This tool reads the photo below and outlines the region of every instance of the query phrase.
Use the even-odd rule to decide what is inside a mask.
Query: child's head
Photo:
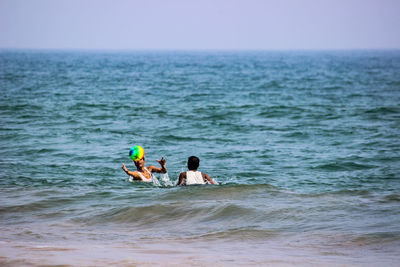
[[[197,170],[199,166],[200,160],[199,158],[195,156],[192,156],[188,158],[188,161],[187,165],[189,170]]]
[[[143,168],[145,164],[145,158],[143,157],[142,159],[134,161],[134,163],[137,169],[138,168]]]

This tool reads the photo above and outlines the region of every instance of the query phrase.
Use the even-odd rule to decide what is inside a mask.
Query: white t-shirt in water
[[[206,184],[202,176],[202,173],[199,171],[187,171],[186,174],[186,185],[202,184]]]

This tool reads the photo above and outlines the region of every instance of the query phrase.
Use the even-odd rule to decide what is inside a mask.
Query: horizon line
[[[11,51],[66,51],[77,52],[81,51],[90,52],[269,52],[312,51],[377,51],[387,51],[400,50],[400,48],[392,48],[388,47],[382,48],[376,47],[378,48],[240,48],[236,49],[216,48],[49,48],[40,48],[18,47],[0,47],[0,51],[8,50]]]

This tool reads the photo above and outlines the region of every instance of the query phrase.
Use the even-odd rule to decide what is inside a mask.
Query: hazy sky
[[[84,49],[342,49],[373,48],[400,48],[400,0],[197,0],[130,0],[0,0],[0,48],[39,48]]]

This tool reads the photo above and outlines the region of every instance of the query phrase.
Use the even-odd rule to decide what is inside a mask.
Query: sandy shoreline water
[[[122,243],[91,241],[84,244],[69,244],[68,246],[37,243],[30,244],[13,242],[7,243],[2,241],[0,252],[0,265],[6,266],[112,266],[234,266],[351,266],[399,266],[397,251],[393,248],[391,254],[386,253],[384,257],[379,253],[379,247],[372,248],[368,242],[354,242],[346,244],[341,242],[338,237],[331,236],[329,240],[322,240],[320,235],[296,238],[290,237],[271,238],[271,240],[259,240],[255,242],[241,241],[233,241],[220,239],[208,240],[195,240],[191,239],[179,240],[140,240],[136,242],[128,242]],[[309,242],[305,242],[304,238],[310,238]]]

